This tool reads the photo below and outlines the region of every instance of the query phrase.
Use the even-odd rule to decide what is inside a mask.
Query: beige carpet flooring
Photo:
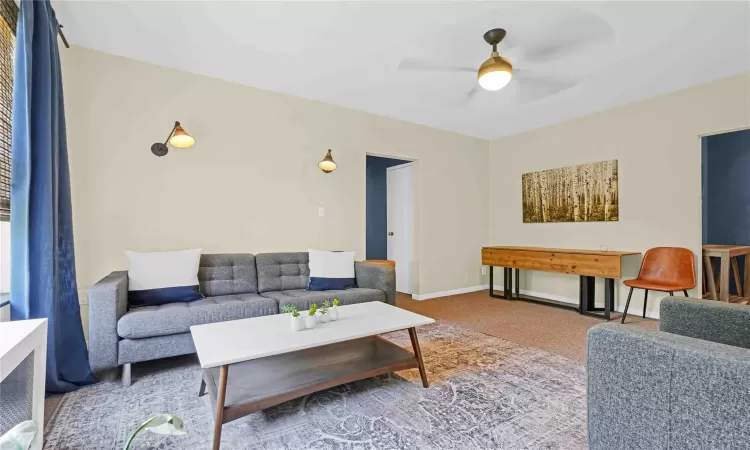
[[[586,334],[589,328],[606,321],[600,319],[583,316],[574,311],[520,301],[513,301],[491,298],[486,290],[471,293],[420,301],[412,300],[409,295],[397,294],[397,306],[440,320],[451,321],[483,333],[498,337],[526,346],[540,349],[584,363],[586,352]],[[642,318],[636,314],[629,314],[626,320],[626,325],[633,325],[653,329],[658,329],[658,321]],[[619,324],[620,318],[619,312],[611,322]]]

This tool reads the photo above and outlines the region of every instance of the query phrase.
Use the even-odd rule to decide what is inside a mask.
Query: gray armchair
[[[587,360],[588,378],[588,429],[590,450],[661,449],[701,450],[718,449],[750,449],[750,310],[750,306],[738,305],[668,296],[660,304],[660,332],[616,324],[597,325],[589,331]]]

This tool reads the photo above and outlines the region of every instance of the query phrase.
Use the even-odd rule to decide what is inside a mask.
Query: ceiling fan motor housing
[[[489,44],[493,46],[493,51],[496,51],[496,46],[504,39],[506,34],[506,30],[499,28],[495,28],[497,29],[492,29],[486,32],[483,37],[485,41]]]
[[[512,66],[510,62],[501,56],[496,52],[492,52],[491,56],[481,65],[478,71],[478,79],[482,78],[482,76],[489,72],[502,71],[512,73]]]

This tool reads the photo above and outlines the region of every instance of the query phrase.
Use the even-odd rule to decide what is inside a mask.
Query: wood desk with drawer
[[[481,252],[482,264],[489,266],[490,284],[490,296],[495,298],[516,299],[576,310],[581,314],[609,320],[614,307],[614,280],[622,278],[622,258],[626,256],[639,255],[639,252],[631,252],[530,247],[497,246],[495,247],[483,247]],[[520,295],[519,274],[521,269],[580,275],[579,302],[578,306],[552,300]],[[504,296],[495,295],[493,291],[493,266],[504,267]],[[605,278],[605,300],[603,309],[595,306],[595,277]],[[513,293],[515,283],[515,296]]]

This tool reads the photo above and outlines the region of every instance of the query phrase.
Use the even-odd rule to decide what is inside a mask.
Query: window
[[[13,65],[15,42],[15,33],[18,14],[18,8],[14,0],[0,0],[0,49],[0,220],[8,222],[10,215],[10,188],[11,166],[11,135],[13,79],[14,69]]]
[[[10,288],[10,210],[11,150],[12,132],[11,134],[15,36],[18,13],[18,8],[14,0],[0,0],[0,305],[5,304]],[[0,307],[0,321],[7,318],[7,308]]]

